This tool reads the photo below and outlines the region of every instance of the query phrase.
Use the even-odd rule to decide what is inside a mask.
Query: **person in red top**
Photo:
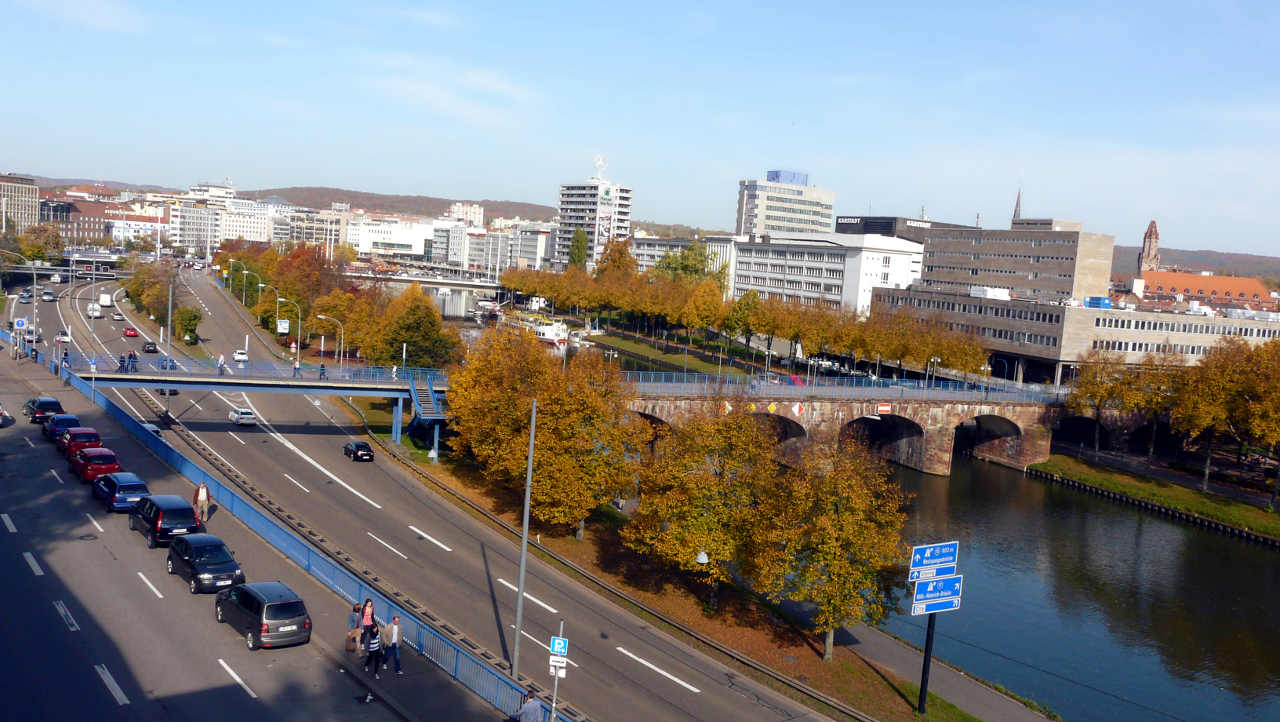
[[[367,649],[367,643],[370,632],[375,624],[374,617],[374,607],[371,599],[366,598],[361,611],[361,647]]]

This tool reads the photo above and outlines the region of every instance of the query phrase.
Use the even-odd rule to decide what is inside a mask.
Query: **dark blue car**
[[[55,414],[44,422],[42,432],[46,439],[53,441],[65,430],[69,428],[80,427],[81,424],[77,416],[70,414]]]
[[[95,499],[102,501],[107,512],[119,511],[128,512],[139,500],[150,496],[150,491],[143,481],[133,473],[127,472],[116,472],[99,476],[90,488]]]

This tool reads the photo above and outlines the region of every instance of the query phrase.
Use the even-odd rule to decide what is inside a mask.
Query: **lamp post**
[[[300,356],[302,344],[302,327],[300,306],[295,302],[288,299],[282,298],[277,295],[277,303],[283,302],[294,305],[298,315],[298,323],[296,331],[297,339],[295,357],[295,363],[300,363]]]
[[[261,277],[256,273],[245,269],[242,273],[246,287],[247,285],[247,276],[252,274],[255,278],[257,283],[256,290],[260,297],[261,285]],[[242,304],[247,307],[247,303],[242,292]],[[257,297],[255,297],[255,306],[257,301]]]
[[[231,268],[229,272],[229,276],[233,281],[234,271],[234,265],[238,263],[242,266],[242,272],[247,272],[247,266],[242,262],[232,258],[228,258],[228,263]],[[245,291],[246,290],[245,285],[247,278],[242,278],[242,305],[244,305]]]
[[[986,378],[984,384],[984,399],[989,397],[990,384],[989,379],[991,371],[991,365],[985,364],[978,369],[983,372]]]
[[[270,288],[273,292],[276,298],[276,303],[275,316],[273,316],[273,322],[278,318],[279,312],[279,291],[273,286],[259,281],[258,285],[259,293],[259,299],[262,288]]]
[[[329,320],[339,325],[340,329],[339,356],[339,374],[341,374],[344,367],[345,347],[345,329],[343,323],[337,319],[323,314],[317,314],[316,318],[322,320]]]
[[[934,381],[936,381],[937,370],[937,366],[941,361],[940,357],[934,356],[929,359],[929,362],[926,368],[925,387],[929,388],[930,372],[932,371]]]

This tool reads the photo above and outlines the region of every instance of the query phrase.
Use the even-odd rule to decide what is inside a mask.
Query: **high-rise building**
[[[464,222],[469,227],[479,228],[484,227],[484,208],[478,204],[462,202],[455,202],[451,204],[448,218]]]
[[[834,230],[834,192],[809,185],[807,174],[790,171],[773,170],[766,172],[766,180],[742,180],[739,184],[737,215],[735,234],[748,236],[777,233],[829,232]]]
[[[1137,275],[1144,278],[1147,271],[1160,271],[1159,235],[1156,220],[1151,220],[1144,235],[1138,261]]]
[[[606,180],[603,176],[604,162],[602,158],[596,158],[596,175],[581,183],[560,185],[559,198],[559,224],[552,263],[561,268],[567,266],[573,235],[580,228],[587,236],[588,265],[593,265],[598,261],[606,243],[612,239],[629,237],[631,232],[632,189]]]
[[[30,226],[37,224],[39,217],[39,204],[38,189],[33,179],[14,175],[0,175],[0,224],[5,230],[20,233]],[[12,222],[13,228],[8,227]]]

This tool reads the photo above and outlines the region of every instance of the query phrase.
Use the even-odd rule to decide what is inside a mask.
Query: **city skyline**
[[[1267,81],[1278,62],[1261,44],[1237,42],[1240,34],[1268,36],[1280,25],[1275,8],[1255,3],[1208,9],[1187,5],[1075,6],[1069,11],[916,6],[914,12],[819,3],[772,11],[768,19],[730,6],[650,8],[645,15],[591,5],[560,7],[555,15],[519,6],[262,7],[231,4],[224,16],[194,18],[167,4],[63,2],[11,2],[5,12],[19,30],[0,56],[29,72],[11,73],[13,102],[0,111],[12,142],[0,156],[0,170],[184,186],[201,179],[230,177],[243,189],[309,185],[454,198],[513,200],[555,205],[558,185],[587,179],[595,153],[609,157],[607,176],[636,189],[634,218],[720,229],[733,228],[737,182],[777,167],[808,171],[812,184],[835,191],[838,215],[920,215],[947,222],[1005,226],[1018,188],[1023,188],[1026,214],[1078,219],[1088,231],[1113,234],[1120,245],[1138,245],[1150,219],[1160,221],[1163,247],[1268,253],[1276,238],[1265,219],[1279,187],[1274,172],[1280,100]],[[803,54],[787,50],[796,38],[805,38]]]

